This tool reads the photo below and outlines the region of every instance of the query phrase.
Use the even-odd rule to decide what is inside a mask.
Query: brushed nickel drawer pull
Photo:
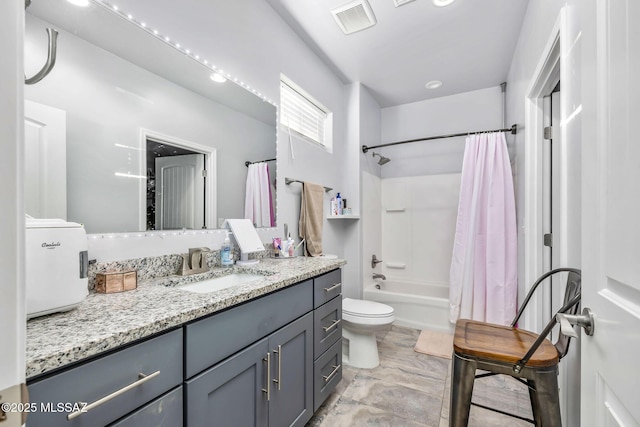
[[[281,365],[282,357],[282,346],[280,345],[279,344],[277,350],[273,350],[273,352],[278,354],[278,377],[277,379],[273,379],[273,382],[277,383],[278,387],[278,390],[281,390],[281,375],[282,369]]]
[[[324,288],[325,293],[326,292],[330,292],[337,288],[341,287],[341,283],[339,282],[328,288]]]
[[[262,392],[266,393],[267,401],[270,401],[270,393],[271,367],[271,354],[269,351],[266,356],[267,357],[262,359],[262,360],[267,363],[267,382],[266,389],[264,388],[263,387]]]
[[[323,326],[323,330],[326,332],[324,333],[328,332],[335,327],[341,322],[341,319],[336,319],[330,326],[324,327]]]
[[[83,407],[81,410],[75,411],[67,415],[67,419],[71,420],[101,405],[126,392],[142,384],[159,375],[160,371],[159,370],[155,372],[148,375],[140,373],[138,375],[138,380],[126,386]]]
[[[337,373],[340,369],[341,368],[341,364],[336,365],[332,366],[333,370],[332,371],[329,375],[325,376],[323,376],[325,383],[329,382]]]

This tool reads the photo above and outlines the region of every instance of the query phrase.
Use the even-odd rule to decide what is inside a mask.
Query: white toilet
[[[379,359],[375,331],[384,330],[390,326],[394,320],[394,311],[392,307],[384,304],[372,301],[344,298],[342,304],[343,336],[343,363],[355,367],[369,369],[374,368],[379,365]]]

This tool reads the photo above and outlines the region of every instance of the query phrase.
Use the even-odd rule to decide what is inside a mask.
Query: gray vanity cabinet
[[[341,379],[341,271],[338,269],[185,324],[180,328],[134,343],[29,382],[30,400],[40,405],[53,405],[57,402],[92,402],[88,412],[77,413],[68,420],[68,412],[38,412],[30,414],[27,421],[28,427],[85,426],[138,427],[149,426],[196,427],[200,426],[249,427],[303,427]]]
[[[313,414],[313,313],[308,314],[274,333],[269,339],[269,349],[271,353],[271,378],[269,402],[269,423],[270,427],[291,426],[304,426]]]
[[[186,425],[190,427],[216,425],[223,426],[268,427],[268,402],[266,396],[268,384],[267,367],[268,339],[263,339],[244,350],[232,356],[210,369],[185,382],[185,415]]]
[[[178,329],[129,346],[29,384],[30,402],[36,404],[38,409],[28,415],[27,422],[28,427],[64,427],[105,426],[131,412],[137,410],[164,393],[181,385],[183,360],[182,329]],[[79,405],[79,412],[70,415],[68,409],[57,407],[60,404]],[[181,406],[175,414],[160,414],[159,418],[181,418]],[[163,406],[159,409],[174,410]],[[82,402],[86,402],[90,406],[85,406]]]
[[[272,334],[193,378],[185,382],[186,421],[189,427],[209,426],[214,419],[215,425],[244,427],[273,426],[281,427],[290,426],[304,426],[313,414],[313,314],[309,313]]]

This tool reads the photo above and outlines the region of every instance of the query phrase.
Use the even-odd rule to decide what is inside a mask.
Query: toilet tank
[[[81,224],[66,221],[59,219],[42,219],[26,218],[25,223],[26,229],[25,233],[26,299],[27,319],[60,311],[68,311],[78,306],[88,294],[88,270],[87,241],[85,229]]]

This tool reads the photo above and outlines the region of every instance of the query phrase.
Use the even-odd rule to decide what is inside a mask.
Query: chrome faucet
[[[210,249],[206,247],[202,247],[198,248],[189,248],[189,254],[182,254],[182,262],[177,273],[179,275],[187,275],[208,272],[209,268],[206,261],[206,252],[210,252]]]
[[[383,262],[382,260],[377,259],[377,258],[375,254],[373,254],[371,264],[372,268],[375,268],[377,264]]]
[[[376,280],[374,279],[379,279],[386,280],[386,279],[385,275],[377,273],[373,273],[373,279]]]

